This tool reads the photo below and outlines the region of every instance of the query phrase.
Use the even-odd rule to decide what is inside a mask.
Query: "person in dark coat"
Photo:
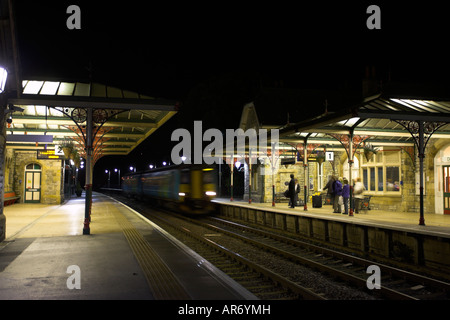
[[[348,214],[349,212],[349,204],[350,188],[350,184],[349,186],[348,181],[345,177],[343,180],[343,183],[342,195],[343,199],[343,211],[341,206],[341,210],[343,214]]]
[[[332,213],[341,213],[342,195],[342,184],[340,180],[342,180],[342,178],[335,180],[333,187],[335,195],[334,202],[334,212]]]
[[[331,176],[330,176],[329,180],[323,189],[323,190],[327,190],[327,195],[330,199],[330,202],[334,209],[334,200],[335,196],[334,185],[336,179],[333,175]]]
[[[292,174],[290,175],[291,179],[289,183],[289,188],[288,188],[290,199],[290,204],[291,204],[290,208],[295,208],[295,198],[296,192],[295,188],[296,182],[295,184],[294,174]]]

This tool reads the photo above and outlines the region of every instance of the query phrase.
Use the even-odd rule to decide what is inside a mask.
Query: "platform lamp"
[[[119,169],[115,168],[114,171],[116,173],[118,173],[118,187],[119,189],[121,184],[121,180],[120,167]]]
[[[2,94],[4,92],[6,84],[7,77],[8,75],[7,71],[4,67],[0,66],[0,94]]]

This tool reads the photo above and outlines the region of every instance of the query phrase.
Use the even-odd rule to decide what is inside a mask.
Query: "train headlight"
[[[184,197],[186,194],[183,192],[179,192],[179,194],[177,195]]]
[[[208,196],[216,196],[216,192],[214,191],[207,191],[204,193]]]

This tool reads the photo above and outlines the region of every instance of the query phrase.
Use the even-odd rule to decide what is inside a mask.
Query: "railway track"
[[[207,223],[210,229],[238,237],[242,240],[272,252],[296,262],[324,272],[362,289],[367,288],[367,280],[370,275],[367,271],[367,267],[375,265],[380,269],[381,287],[377,293],[388,299],[404,299],[408,300],[415,299],[448,299],[450,294],[450,283],[438,280],[361,258],[294,239],[281,235],[218,218],[210,217]]]
[[[261,299],[382,299],[405,300],[430,299],[449,299],[450,284],[368,260],[312,244],[268,231],[213,217],[192,219],[172,213],[157,211],[134,203],[142,213],[186,244]],[[368,275],[367,266],[375,265],[380,268],[380,289],[369,290],[367,286]]]
[[[220,269],[242,285],[248,290],[261,299],[303,299],[326,300],[323,296],[315,293],[309,289],[293,282],[260,265],[257,264],[237,253],[210,239],[211,233],[203,234],[197,230],[193,231],[191,226],[181,225],[172,218],[165,217],[154,213],[150,214],[147,212],[146,216],[162,227],[168,232],[177,237],[208,261]]]

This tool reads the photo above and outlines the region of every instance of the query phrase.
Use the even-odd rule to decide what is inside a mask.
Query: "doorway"
[[[41,166],[37,164],[33,163],[27,165],[25,169],[25,180],[24,203],[40,203],[41,197]]]
[[[450,214],[450,165],[443,165],[443,204],[444,214]]]

